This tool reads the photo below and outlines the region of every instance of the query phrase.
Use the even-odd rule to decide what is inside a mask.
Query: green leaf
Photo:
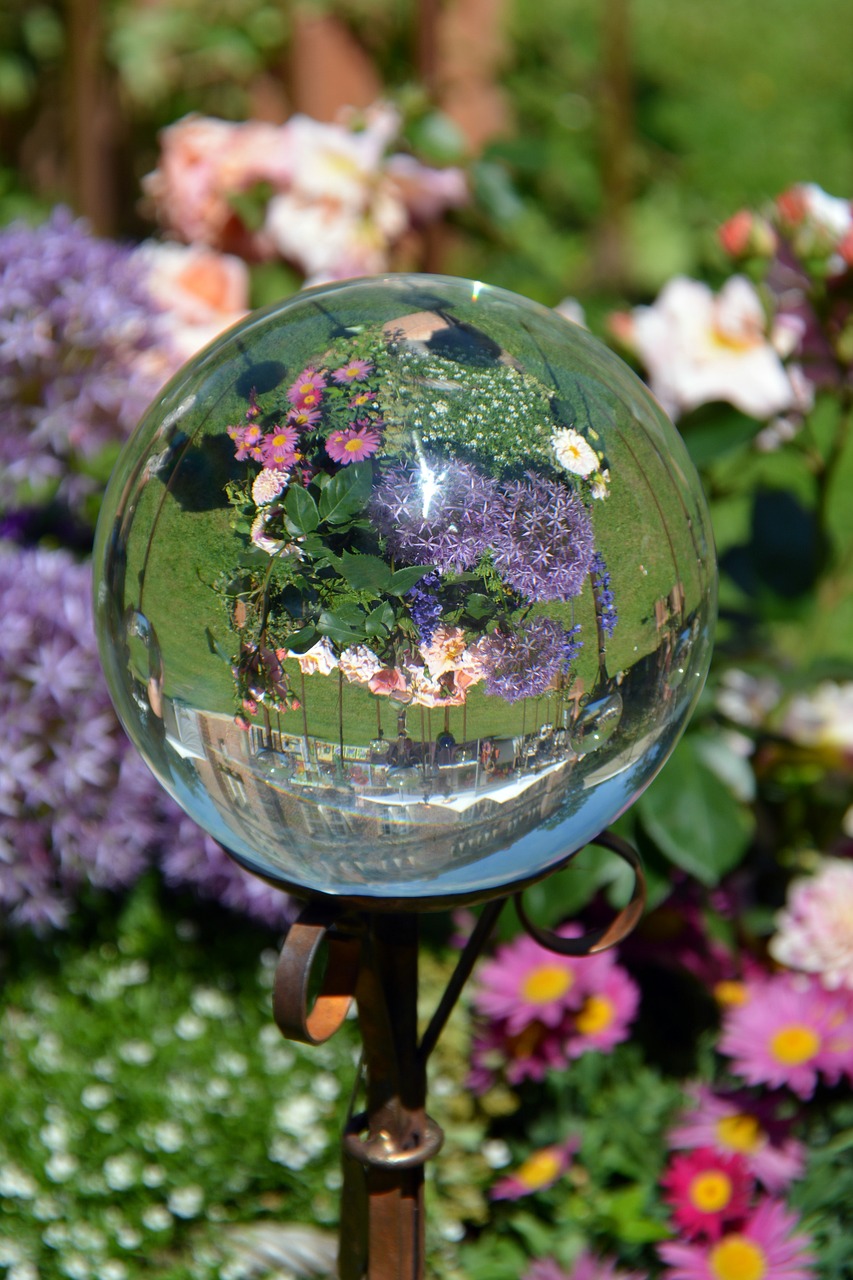
[[[287,639],[287,647],[290,651],[300,654],[307,652],[317,641],[318,637],[318,633],[317,629],[314,625],[310,625],[290,635]]]
[[[362,511],[369,497],[372,484],[372,469],[369,463],[356,463],[337,472],[325,486],[321,494],[319,505],[320,516],[330,524],[343,524]]]
[[[395,613],[390,603],[384,602],[369,613],[365,625],[365,631],[368,636],[385,636],[394,627]]]
[[[356,627],[338,614],[325,610],[321,614],[317,625],[319,632],[338,644],[345,647],[363,641],[365,637],[364,625]]]
[[[341,573],[353,590],[368,590],[378,592],[386,588],[392,576],[389,566],[379,557],[367,555],[356,555],[344,549],[341,559]]]
[[[738,865],[750,842],[755,824],[753,812],[733,796],[731,792],[703,762],[695,743],[689,738],[684,738],[659,776],[637,802],[637,809],[644,828],[660,849],[674,864],[709,886],[715,886],[722,876]]]
[[[406,567],[398,570],[392,574],[386,589],[392,594],[402,596],[423,577],[434,570],[434,565]]]
[[[296,532],[306,534],[313,532],[318,526],[320,517],[317,505],[313,498],[307,490],[298,485],[290,486],[285,503],[285,508],[288,520]]]
[[[465,612],[472,618],[476,620],[483,618],[494,611],[494,602],[486,595],[479,593],[473,593],[467,597],[465,604]]]

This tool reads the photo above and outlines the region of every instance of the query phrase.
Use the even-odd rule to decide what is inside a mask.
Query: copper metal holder
[[[638,855],[623,839],[606,831],[590,842],[609,849],[634,869],[635,883],[631,900],[609,925],[579,937],[565,938],[531,923],[523,904],[523,892],[511,891],[486,903],[424,1034],[418,1039],[418,914],[372,911],[327,899],[309,901],[286,935],[277,968],[273,996],[274,1019],[285,1037],[311,1044],[323,1043],[340,1027],[355,999],[363,1042],[362,1070],[366,1100],[364,1110],[348,1116],[343,1137],[343,1182],[339,1233],[338,1280],[424,1280],[424,1165],[442,1147],[443,1131],[426,1113],[426,1063],[508,897],[513,897],[521,925],[541,946],[561,954],[585,957],[617,944],[635,928],[645,905],[645,881]],[[313,979],[321,969],[326,962],[313,999]]]

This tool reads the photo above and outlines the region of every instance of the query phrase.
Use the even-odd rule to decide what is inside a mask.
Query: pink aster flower
[[[745,1217],[748,1211],[753,1182],[746,1162],[741,1155],[722,1155],[709,1146],[674,1158],[661,1181],[665,1191],[664,1198],[671,1207],[676,1225],[691,1239],[699,1236],[717,1240],[729,1228]]]
[[[826,1066],[832,1074],[838,1064],[830,1062],[833,1052],[833,1034],[839,1030],[832,1022],[832,1011],[826,1002],[816,998],[818,984],[806,981],[794,983],[788,975],[775,975],[748,985],[750,989],[747,1003],[729,1007],[725,1013],[719,1051],[732,1059],[732,1069],[752,1084],[767,1084],[773,1087],[787,1086],[804,1100],[812,1096],[820,1071]]]
[[[643,1280],[641,1274],[620,1269],[615,1259],[596,1256],[587,1250],[582,1250],[569,1269],[563,1269],[554,1259],[538,1259],[524,1274],[521,1280]]]
[[[364,388],[356,393],[348,402],[349,407],[354,408],[362,408],[372,403],[375,399],[375,392],[367,388]]]
[[[611,961],[606,968],[602,967],[598,975],[590,973],[584,975],[586,982],[594,987],[570,1021],[570,1030],[566,1045],[566,1052],[570,1058],[575,1058],[592,1049],[608,1052],[628,1037],[629,1027],[635,1016],[639,1002],[639,988],[623,969]],[[583,963],[594,963],[598,957],[591,957]]]
[[[254,421],[243,425],[227,427],[227,433],[236,446],[235,458],[239,461],[250,459],[257,461],[262,461],[263,436],[260,428]]]
[[[322,393],[327,384],[326,380],[322,373],[309,366],[299,376],[286,392],[287,399],[299,409],[316,409],[322,401]]]
[[[262,459],[265,467],[278,470],[287,469],[292,465],[296,457],[296,447],[298,436],[296,429],[291,426],[280,426],[264,437],[262,447]]]
[[[777,961],[792,968],[816,974],[824,986],[831,990],[841,987],[853,990],[853,860],[826,857],[819,860],[814,875],[795,879],[789,886],[786,907],[776,918],[777,932],[769,944],[769,952]]]
[[[373,370],[373,363],[363,359],[354,359],[332,372],[332,378],[340,384],[349,385],[363,381]]]
[[[509,1034],[514,1035],[522,1031],[531,1023],[538,1021],[548,1027],[556,1027],[562,1022],[566,1012],[577,1010],[583,1003],[588,991],[583,982],[581,965],[586,962],[547,951],[525,934],[498,948],[494,957],[480,966],[473,1001],[475,1010],[489,1018],[504,1020]]]
[[[800,1221],[780,1203],[768,1199],[762,1202],[740,1229],[726,1232],[716,1241],[684,1243],[675,1241],[665,1242],[658,1246],[660,1256],[671,1270],[666,1273],[667,1280],[809,1280],[815,1273],[809,1256],[810,1238],[797,1230]]]
[[[473,1038],[471,1050],[471,1069],[468,1079],[468,1085],[476,1095],[486,1093],[503,1076],[512,1085],[517,1085],[526,1080],[541,1082],[549,1071],[565,1068],[569,1061],[566,1049],[566,1037],[560,1028],[551,1028],[538,1021],[531,1022],[516,1034],[509,1034],[505,1020],[488,1022],[477,1029]]]
[[[694,1109],[685,1113],[669,1135],[669,1145],[675,1149],[712,1148],[724,1155],[735,1154],[743,1157],[751,1174],[771,1192],[780,1192],[801,1175],[805,1164],[805,1147],[789,1135],[789,1125],[776,1119],[772,1101],[768,1099],[757,1101],[744,1094],[717,1095],[704,1085],[698,1085],[689,1090]]]
[[[298,430],[305,430],[311,428],[319,421],[321,414],[320,408],[312,409],[305,407],[295,408],[288,412],[286,419],[286,423],[294,427]]]
[[[492,1199],[515,1199],[549,1188],[564,1174],[579,1146],[579,1141],[574,1137],[563,1143],[550,1145],[533,1152],[514,1172],[499,1180],[490,1192]]]
[[[376,452],[380,444],[380,436],[376,431],[366,426],[357,427],[353,426],[345,430],[334,431],[326,440],[326,451],[335,462],[345,465],[367,458]]]

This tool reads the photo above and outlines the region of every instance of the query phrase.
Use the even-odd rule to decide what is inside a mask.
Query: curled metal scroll
[[[639,855],[624,839],[606,830],[597,836],[589,843],[607,848],[631,866],[636,877],[630,901],[609,924],[590,931],[579,937],[564,937],[531,921],[523,904],[523,893],[516,893],[513,897],[519,919],[526,932],[545,949],[562,955],[582,957],[598,953],[616,945],[631,933],[642,916],[646,901],[646,883]]]
[[[328,1040],[342,1025],[352,1005],[360,966],[361,940],[357,934],[347,933],[336,928],[336,916],[309,905],[289,928],[276,969],[273,992],[273,1010],[275,1021],[285,1037],[315,1046]],[[318,994],[311,1005],[310,992],[312,976],[324,945],[327,949],[326,966]]]

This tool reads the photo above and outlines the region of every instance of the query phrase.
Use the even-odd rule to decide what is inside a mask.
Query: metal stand
[[[308,904],[286,935],[276,974],[272,1005],[276,1021],[285,1037],[313,1044],[323,1043],[339,1028],[355,998],[363,1042],[362,1073],[366,1096],[365,1110],[349,1115],[343,1138],[343,1171],[338,1264],[338,1280],[424,1280],[424,1165],[442,1147],[443,1131],[426,1115],[426,1063],[507,899],[499,898],[485,904],[440,1002],[419,1042],[417,1021],[418,915],[370,913],[314,901]],[[593,842],[609,848],[633,867],[637,881],[631,901],[608,927],[577,938],[564,938],[532,925],[525,913],[520,892],[513,895],[522,925],[545,947],[565,954],[586,955],[611,947],[631,931],[642,914],[645,897],[644,879],[637,854],[619,838],[605,832]],[[310,999],[322,954],[327,961],[316,998]]]

